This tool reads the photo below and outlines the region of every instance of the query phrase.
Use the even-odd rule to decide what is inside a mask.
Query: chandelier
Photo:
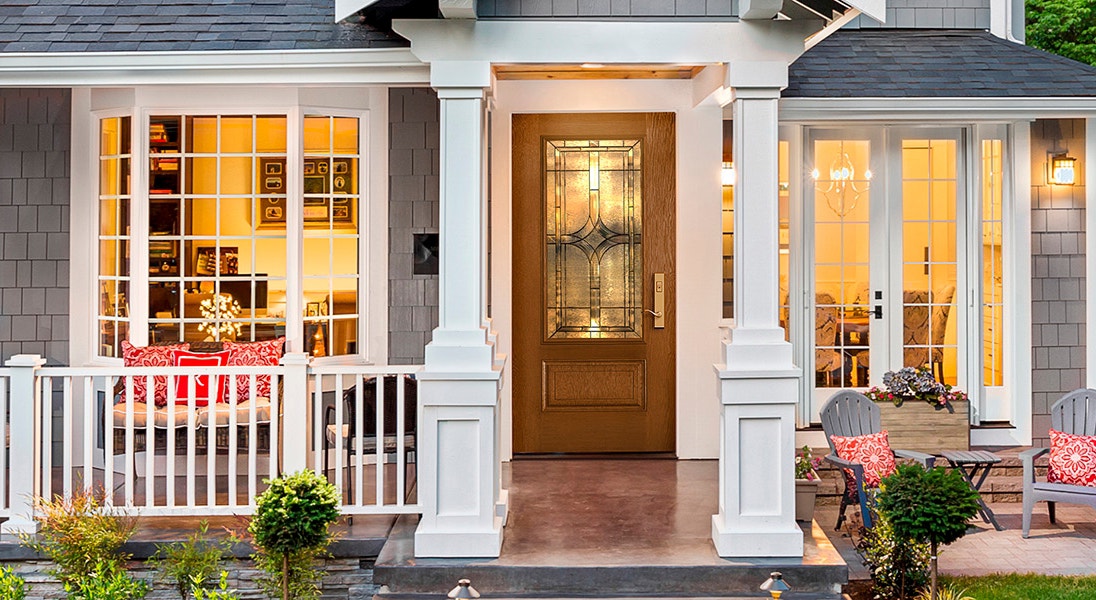
[[[837,156],[831,164],[825,180],[817,167],[812,172],[812,177],[815,181],[815,189],[824,196],[829,207],[839,218],[843,218],[856,208],[861,195],[869,191],[872,174],[870,170],[865,171],[862,179],[857,180],[855,168],[848,154],[844,151],[843,142]]]

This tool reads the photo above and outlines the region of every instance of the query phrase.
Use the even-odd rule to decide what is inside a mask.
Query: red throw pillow
[[[1087,436],[1066,433],[1050,429],[1050,455],[1047,476],[1047,482],[1059,483],[1092,487],[1096,487],[1096,436]]]
[[[225,341],[225,348],[229,353],[228,366],[277,366],[282,356],[282,351],[285,341],[285,336],[272,340],[253,342],[239,342]],[[250,399],[250,377],[245,375],[236,375],[237,403]],[[271,378],[267,376],[256,376],[256,397],[265,398],[271,398]]]
[[[185,343],[161,346],[136,347],[124,339],[121,344],[124,367],[164,367],[173,366],[173,352],[177,350],[189,350],[189,343]],[[153,400],[157,406],[165,406],[167,399],[167,376],[154,376],[153,381],[154,385]],[[147,402],[146,376],[134,376],[133,381],[133,398],[135,402]],[[124,390],[121,399],[125,401]]]
[[[831,439],[840,458],[862,465],[864,469],[864,486],[869,487],[878,487],[882,478],[891,475],[896,469],[896,463],[889,443],[887,431],[883,430],[877,433],[851,437],[831,435]]]
[[[181,376],[175,378],[175,403],[181,405],[188,405],[191,392],[193,386],[194,399],[195,406],[207,406],[211,400],[216,403],[224,398],[225,388],[225,377],[221,375],[207,375]],[[224,351],[212,353],[195,353],[176,349],[173,353],[173,366],[195,368],[200,372],[212,367],[222,367],[228,364],[229,355],[228,351]]]

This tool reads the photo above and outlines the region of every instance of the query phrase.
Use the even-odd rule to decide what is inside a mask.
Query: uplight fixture
[[[769,593],[774,600],[778,600],[784,592],[791,590],[790,586],[784,581],[780,572],[772,572],[769,578],[760,586],[760,590]]]
[[[451,600],[474,600],[480,598],[480,593],[470,586],[470,579],[460,579],[457,586],[450,591],[447,595],[447,598]]]
[[[1066,153],[1052,154],[1049,161],[1050,165],[1050,183],[1058,185],[1074,185],[1076,181],[1076,159],[1067,155]]]

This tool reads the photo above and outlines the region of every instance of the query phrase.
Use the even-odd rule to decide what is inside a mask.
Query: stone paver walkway
[[[997,573],[1034,573],[1058,575],[1096,575],[1096,510],[1084,506],[1059,504],[1056,511],[1057,524],[1050,524],[1045,503],[1037,504],[1032,519],[1032,528],[1028,540],[1021,537],[1022,504],[1018,503],[997,503],[990,505],[1004,531],[998,532],[978,519],[973,530],[957,542],[944,548],[940,555],[940,569],[943,574],[976,576]],[[850,580],[870,578],[854,552],[849,536],[832,531],[837,512],[837,506],[818,506],[815,518],[850,566]]]

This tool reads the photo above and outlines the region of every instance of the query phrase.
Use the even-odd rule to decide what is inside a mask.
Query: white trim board
[[[1096,97],[998,98],[973,97],[969,98],[783,98],[780,102],[781,122],[830,123],[837,121],[884,121],[891,124],[897,121],[924,121],[1003,122],[1038,118],[1063,117],[1079,117],[1096,115]]]

